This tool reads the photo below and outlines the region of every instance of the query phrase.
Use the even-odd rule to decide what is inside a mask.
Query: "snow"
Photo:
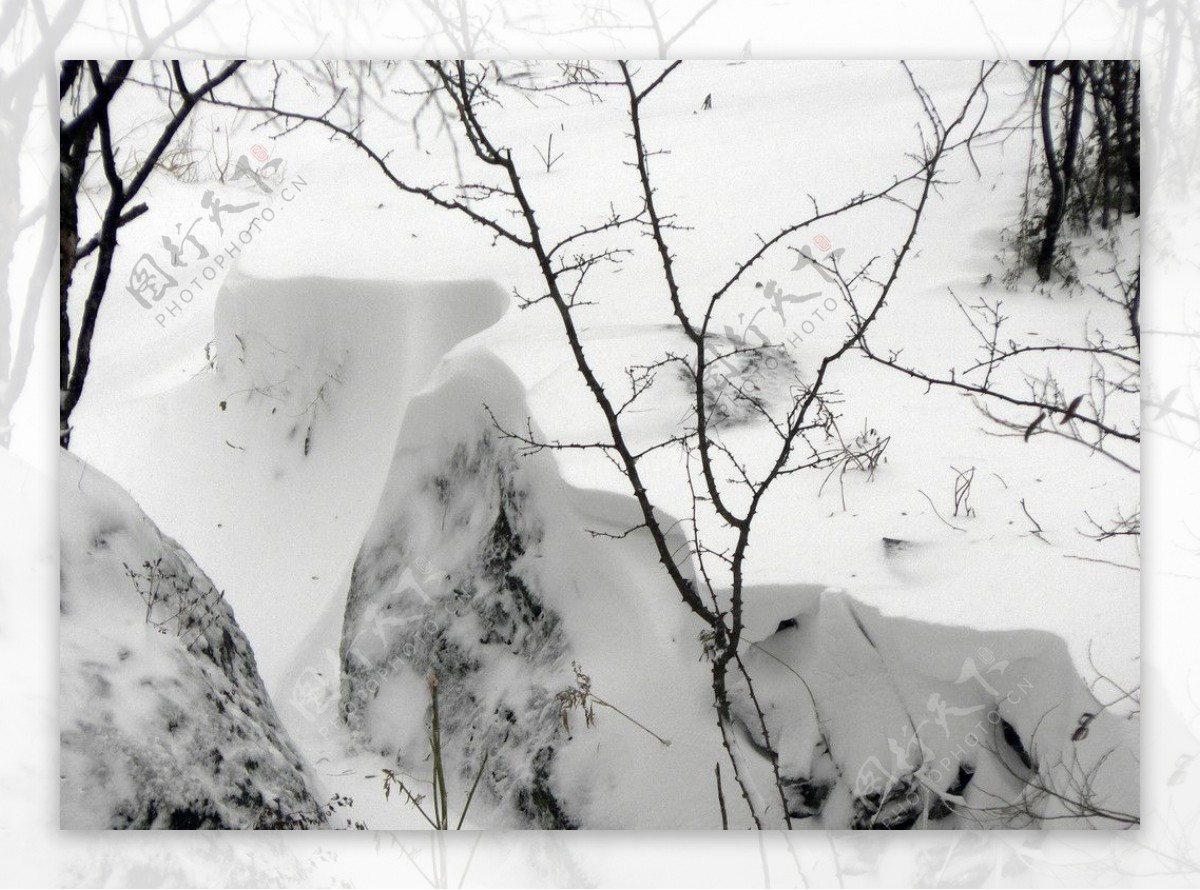
[[[285,729],[326,790],[355,798],[348,814],[374,828],[424,828],[413,807],[383,798],[381,769],[389,765],[426,779],[427,670],[445,666],[444,640],[466,661],[441,687],[449,710],[452,801],[463,801],[486,746],[494,752],[468,825],[521,827],[558,818],[527,802],[548,789],[570,824],[592,828],[715,828],[719,823],[712,764],[726,766],[698,632],[644,535],[614,539],[640,521],[625,482],[601,456],[580,450],[527,455],[497,432],[485,404],[503,428],[567,442],[593,442],[606,435],[549,306],[516,307],[540,293],[536,267],[481,228],[399,194],[367,160],[307,129],[271,143],[292,191],[156,179],[151,212],[128,228],[129,244],[148,244],[194,217],[205,190],[259,206],[204,242],[215,255],[256,215],[261,224],[177,315],[145,310],[118,290],[104,307],[88,390],[76,414],[72,450],[125,489],[228,597]],[[875,775],[925,798],[954,785],[963,748],[975,771],[964,800],[985,824],[1011,825],[989,794],[1011,804],[1021,764],[989,716],[995,712],[1046,768],[1092,768],[1114,747],[1098,792],[1116,812],[1137,812],[1137,724],[1126,703],[1101,706],[1139,683],[1138,553],[1125,539],[1096,543],[1078,533],[1086,518],[1137,505],[1137,476],[1065,442],[993,438],[967,398],[925,388],[864,360],[848,359],[835,373],[847,432],[873,428],[890,441],[876,471],[790,476],[761,506],[748,569],[746,654],[787,779],[828,795],[821,814],[796,825],[831,828],[883,818],[863,806]],[[721,284],[755,239],[807,211],[811,195],[826,207],[906,171],[917,109],[901,68],[890,63],[698,63],[666,84],[646,111],[647,140],[672,152],[652,160],[660,203],[693,228],[670,233],[688,306]],[[966,304],[1002,297],[1013,330],[1047,339],[1077,337],[1083,323],[1116,330],[1120,313],[1091,294],[1040,293],[1028,279],[1003,289],[1000,231],[1017,220],[1026,156],[996,141],[975,152],[984,175],[956,156],[878,331],[877,351],[903,345],[906,362],[938,371],[975,345],[948,287]],[[486,121],[512,143],[548,237],[562,238],[637,195],[623,104],[513,102]],[[635,250],[621,265],[596,273],[582,336],[603,378],[620,387],[625,366],[680,349],[649,240],[625,234],[615,244]],[[718,321],[739,334],[752,316],[767,336],[789,343],[774,367],[738,370],[776,405],[843,333],[845,306],[807,333],[799,305],[777,315],[755,282],[796,290],[824,286],[783,247],[764,258],[727,302]],[[894,243],[903,212],[881,205],[787,241],[796,248],[820,234],[860,263]],[[655,442],[679,427],[686,384],[664,378],[629,423],[635,445]],[[408,174],[422,181],[455,180],[447,152],[435,142],[416,149],[407,128],[379,119],[371,136],[396,138]],[[690,515],[688,487],[677,453],[665,451],[645,463],[652,496],[666,517]],[[671,742],[669,747],[607,707],[589,728],[578,711],[562,726],[556,695],[575,684],[572,661],[591,677],[596,694]],[[961,99],[975,65],[917,64],[914,72],[939,102]],[[752,462],[767,459],[772,437],[753,422],[730,422],[725,439]],[[741,747],[774,825],[782,820],[769,770],[741,732]],[[994,123],[1014,109],[1024,83],[1010,70],[993,86]],[[975,467],[970,516],[953,515],[954,470]],[[500,515],[521,547],[488,577]],[[515,577],[543,617],[511,618]],[[546,173],[533,150],[550,131],[562,160]],[[512,708],[519,730],[500,742],[493,715]],[[1100,246],[1084,260],[1084,276],[1099,274],[1108,258]],[[727,774],[732,826],[749,823]],[[1063,361],[1054,368],[1074,386],[1088,368]],[[938,725],[932,698],[963,713]],[[1098,714],[1078,744],[1070,739],[1084,713]],[[119,251],[118,282],[138,254]],[[921,827],[975,826],[960,816]],[[962,677],[969,659],[988,683]],[[982,716],[987,739],[966,740]]]
[[[425,392],[411,402],[375,522],[365,538],[351,585],[343,643],[343,675],[352,678],[342,703],[368,709],[369,719],[394,708],[399,696],[392,686],[417,691],[411,674],[438,673],[444,712],[471,724],[460,735],[465,751],[455,762],[465,783],[478,768],[477,734],[492,739],[495,714],[514,713],[515,724],[498,721],[506,743],[495,738],[484,787],[493,792],[502,822],[506,794],[519,807],[536,777],[519,774],[546,749],[554,751],[554,794],[563,798],[570,824],[621,827],[647,820],[651,826],[670,827],[679,820],[677,776],[692,752],[706,752],[689,724],[686,738],[668,748],[604,708],[590,729],[576,712],[563,727],[556,694],[573,685],[572,660],[592,677],[597,694],[670,737],[704,699],[704,676],[693,671],[696,627],[683,631],[666,579],[644,571],[650,547],[626,548],[588,534],[586,529],[617,534],[629,507],[606,517],[598,508],[608,500],[564,487],[549,454],[522,458],[494,432],[484,404],[502,427],[529,417],[519,381],[487,352],[467,352],[444,364]],[[406,708],[417,709],[421,719],[400,718],[409,730],[384,734],[378,717],[360,742],[389,751],[422,752],[425,700],[407,697]],[[706,786],[688,802],[698,826],[711,804]],[[401,761],[415,771],[424,755],[418,752]],[[366,685],[373,677],[383,686],[377,698]],[[646,800],[662,800],[661,810],[646,807]]]
[[[256,670],[254,656],[223,597],[175,542],[163,537],[122,491],[93,469],[63,451],[60,472],[60,504],[62,511],[60,690],[61,762],[61,819],[63,828],[267,828],[323,826],[327,817],[310,790],[307,769],[270,704]]]

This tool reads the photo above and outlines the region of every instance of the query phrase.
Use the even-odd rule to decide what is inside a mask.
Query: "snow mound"
[[[374,398],[388,398],[423,378],[446,351],[463,339],[494,323],[508,307],[508,297],[491,281],[407,282],[318,277],[263,278],[235,267],[223,282],[216,308],[212,363],[228,395],[219,403],[222,412],[246,405],[272,418],[271,433],[295,444],[284,451],[297,463],[310,456],[322,440],[331,450],[345,447],[348,433],[333,428],[346,418],[337,406],[348,402],[351,411],[362,409],[364,380],[382,374]]]
[[[1077,673],[1065,641],[1040,630],[988,631],[886,615],[831,588],[793,618],[780,620],[774,633],[753,643],[745,659],[774,744],[791,817],[814,820],[820,827],[868,829],[929,828],[1123,827],[1139,813],[1136,748],[1140,722],[1133,704],[1111,688],[1104,691],[1109,707]],[[739,719],[748,739],[760,724],[742,685]],[[766,612],[780,615],[777,595]],[[745,598],[752,604],[758,597],[752,588]]]
[[[62,451],[60,463],[61,558],[60,728],[61,732],[61,826],[73,829],[307,828],[325,825],[325,812],[311,793],[304,763],[284,731],[260,679],[253,654],[227,603],[184,549],[161,533],[125,491],[86,463]]]
[[[455,741],[454,764],[464,773],[490,753],[485,790],[523,814],[532,825],[550,828],[574,827],[550,786],[555,749],[566,733],[557,712],[552,676],[561,672],[566,643],[559,615],[548,603],[536,567],[546,535],[529,476],[537,471],[522,464],[500,434],[484,425],[483,405],[510,415],[489,385],[502,371],[480,367],[448,381],[411,404],[377,517],[355,564],[346,610],[342,646],[342,711],[351,730],[373,740],[381,752],[419,751],[428,697],[420,680],[431,674],[438,678],[442,733]]]
[[[589,683],[633,716],[653,714],[660,727],[687,720],[682,735],[695,740],[709,771],[719,748],[704,702],[704,670],[696,671],[696,628],[681,634],[677,600],[655,572],[646,572],[651,547],[592,537],[588,529],[614,533],[632,526],[631,499],[567,487],[548,453],[529,454],[497,428],[535,437],[521,383],[492,354],[476,350],[447,359],[429,386],[407,409],[387,485],[353,570],[342,638],[342,715],[361,746],[398,759],[400,769],[428,771],[429,674],[437,676],[445,760],[465,790],[489,753],[473,808],[488,806],[502,825],[556,828],[678,824],[680,794],[672,779],[688,746],[671,747],[601,706],[594,721],[566,693]],[[709,823],[709,788],[683,793],[684,810],[701,825]]]
[[[341,640],[341,715],[359,749],[389,758],[418,792],[429,771],[430,677],[437,677],[443,751],[460,802],[481,776],[471,815],[487,825],[564,828],[715,827],[720,821],[712,767],[726,756],[713,715],[710,667],[702,658],[701,624],[680,603],[644,534],[631,497],[564,483],[554,452],[529,445],[543,440],[520,382],[494,354],[479,348],[448,357],[406,411],[386,485],[352,571]],[[769,827],[792,827],[876,829],[1123,825],[1138,813],[1135,704],[1085,681],[1064,639],[1041,629],[983,629],[894,615],[819,582],[748,586],[745,592],[746,646],[741,654],[755,691],[731,674],[737,745],[746,755],[748,791]],[[748,825],[749,815],[731,806],[730,826]],[[761,743],[765,720],[772,746]]]

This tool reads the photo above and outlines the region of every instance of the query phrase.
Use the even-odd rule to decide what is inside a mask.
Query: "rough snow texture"
[[[253,653],[222,596],[181,547],[162,533],[125,492],[96,470],[63,451],[60,466],[61,553],[61,826],[73,829],[129,828],[142,829],[302,828],[323,826],[325,819],[307,784],[304,764],[285,733],[259,677]]]
[[[516,456],[514,444],[483,424],[428,437],[423,434],[437,425],[415,422],[430,411],[453,416],[452,406],[475,406],[466,416],[482,414],[486,378],[468,374],[413,402],[381,507],[354,568],[347,604],[342,649],[342,709],[349,728],[377,750],[419,764],[428,751],[421,743],[429,696],[420,681],[433,675],[438,679],[442,734],[452,746],[447,758],[465,779],[479,770],[485,752],[489,758],[481,788],[524,825],[547,828],[576,827],[551,786],[556,747],[567,736],[556,697],[563,672],[566,641],[559,617],[547,604],[537,564],[544,556],[544,528],[527,466]]]

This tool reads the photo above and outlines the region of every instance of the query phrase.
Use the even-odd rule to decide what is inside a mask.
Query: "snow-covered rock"
[[[813,818],[821,827],[858,829],[1024,827],[1122,827],[1139,813],[1136,748],[1140,722],[1135,703],[1111,688],[1102,690],[1108,706],[1097,700],[1099,691],[1077,674],[1064,639],[1035,629],[988,631],[886,615],[838,590],[829,588],[817,600],[796,596],[804,611],[779,621],[776,631],[752,643],[745,659],[778,756],[779,771],[793,819]],[[757,733],[760,723],[742,684],[737,717],[748,739]],[[760,603],[753,588],[745,596],[753,611],[778,616],[784,600],[775,590]]]
[[[373,526],[355,564],[346,610],[342,648],[342,711],[350,729],[381,751],[423,759],[427,749],[421,744],[429,696],[423,679],[437,676],[443,735],[454,745],[450,760],[463,774],[478,770],[485,752],[489,757],[483,788],[532,826],[551,828],[575,827],[551,786],[556,749],[567,736],[555,695],[568,645],[560,617],[547,598],[539,568],[546,532],[533,478],[538,471],[519,459],[512,444],[480,422],[484,402],[502,398],[494,384],[504,376],[498,367],[483,375],[480,368],[448,381],[410,406],[393,469]],[[494,407],[511,417],[508,404]]]
[[[327,817],[311,790],[303,760],[290,741],[261,682],[251,647],[236,623],[232,610],[185,550],[161,532],[124,490],[91,466],[62,451],[60,466],[61,555],[60,729],[61,733],[61,826],[68,829],[320,828]]]
[[[473,809],[491,809],[487,824],[556,828],[680,824],[715,825],[715,800],[707,783],[680,791],[674,777],[697,758],[706,777],[719,750],[696,634],[664,574],[653,570],[649,544],[589,535],[589,529],[614,535],[634,525],[632,499],[564,485],[549,453],[531,453],[496,428],[535,437],[522,385],[503,364],[482,350],[447,359],[426,391],[410,403],[379,508],[356,561],[347,601],[341,655],[343,716],[361,746],[395,758],[412,776],[428,774],[429,674],[437,676],[446,765],[465,791],[489,754]],[[596,719],[571,706],[567,691],[590,681],[597,695],[668,736],[677,728],[689,744],[670,747],[626,718],[589,700]]]
[[[643,537],[631,497],[580,489],[563,482],[553,453],[528,445],[542,440],[519,380],[491,353],[477,348],[449,357],[406,411],[387,484],[351,575],[341,643],[341,714],[360,749],[391,759],[419,794],[430,771],[430,675],[437,678],[444,759],[459,803],[481,774],[472,812],[483,824],[534,827],[715,827],[719,822],[712,764],[727,762],[713,712],[710,667],[701,656],[700,624],[679,601]],[[798,583],[746,587],[744,663],[754,682],[754,699],[737,673],[730,675],[737,747],[743,752],[748,790],[767,826],[781,827],[785,804],[794,828],[1027,827],[1042,824],[1119,825],[1137,813],[1136,710],[1128,700],[1104,704],[1079,672],[1063,638],[1037,629],[990,630],[890,615],[840,589]],[[595,724],[571,707],[571,694],[592,683]],[[731,826],[749,823],[736,787],[728,787]],[[774,753],[764,745],[755,699],[763,711]]]

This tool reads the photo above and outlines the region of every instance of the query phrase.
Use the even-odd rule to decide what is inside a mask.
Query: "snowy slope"
[[[222,595],[179,545],[163,535],[120,488],[93,468],[64,452],[60,466],[61,552],[61,780],[61,819],[63,828],[299,828],[324,826],[327,816],[313,794],[305,764],[281,724],[260,679],[251,647]]]
[[[205,530],[192,546],[223,588],[270,590],[238,604],[240,621],[253,637],[279,637],[280,647],[259,646],[264,675],[270,685],[287,668],[293,649],[317,624],[326,589],[347,571],[378,494],[376,479],[385,469],[408,394],[417,389],[448,347],[501,313],[506,299],[494,284],[483,282],[408,285],[396,282],[307,278],[255,278],[237,270],[224,280],[216,307],[215,338],[189,357],[196,365],[181,384],[108,407],[111,420],[143,431],[148,418],[166,417],[171,436],[188,440],[187,459],[172,463],[138,450],[102,450],[102,466],[129,474],[130,462],[142,467],[132,493],[169,529],[182,521]],[[285,603],[293,618],[281,626],[278,609]],[[147,486],[148,477],[175,481],[169,486]],[[180,500],[176,482],[194,496]],[[80,450],[88,452],[86,428]],[[162,444],[160,454],[179,453]]]

